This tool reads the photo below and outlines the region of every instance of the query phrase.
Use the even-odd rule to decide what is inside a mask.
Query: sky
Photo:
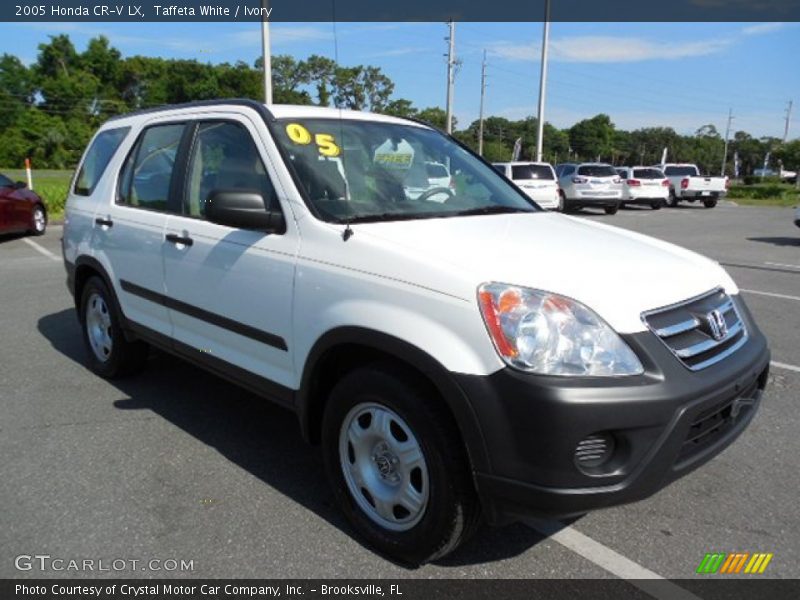
[[[755,136],[783,137],[788,100],[795,100],[789,138],[800,136],[800,23],[552,23],[550,37],[545,119],[560,128],[602,112],[610,115],[617,128],[630,130],[648,126],[668,126],[689,135],[705,124],[713,124],[724,135],[729,109],[733,111],[732,131],[744,130]],[[291,54],[300,60],[314,53],[336,59],[344,66],[360,64],[379,66],[396,83],[394,96],[410,99],[416,107],[445,106],[447,26],[441,23],[276,23],[271,25],[273,54]],[[83,50],[91,37],[103,34],[126,56],[141,55],[198,60],[215,63],[242,60],[251,64],[261,54],[260,23],[0,23],[0,53],[13,53],[29,64],[36,60],[38,45],[57,33],[68,33],[79,50]],[[456,23],[456,56],[461,60],[454,97],[454,112],[461,127],[478,118],[482,54],[487,50],[486,114],[515,119],[536,114],[538,100],[542,23]]]

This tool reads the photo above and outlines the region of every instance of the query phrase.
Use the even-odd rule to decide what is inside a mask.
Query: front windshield
[[[316,214],[328,222],[359,222],[537,211],[538,207],[489,166],[437,131],[418,126],[355,120],[319,119],[285,119],[278,122],[277,141],[283,147]]]

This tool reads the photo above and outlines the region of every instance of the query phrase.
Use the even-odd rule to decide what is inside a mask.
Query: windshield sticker
[[[310,145],[313,139],[317,147],[320,154],[327,157],[336,157],[340,155],[341,151],[335,140],[334,136],[330,134],[320,133],[313,136],[306,127],[298,123],[289,123],[286,127],[286,133],[290,140],[296,144],[301,145]]]
[[[398,142],[393,140],[387,140],[377,148],[375,152],[373,162],[386,168],[404,170],[409,169],[412,165],[415,153],[414,149],[407,141],[403,140]]]

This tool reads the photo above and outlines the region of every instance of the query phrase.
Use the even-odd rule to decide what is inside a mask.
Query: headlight
[[[547,292],[496,283],[486,283],[478,288],[479,305],[485,323],[498,353],[508,364],[521,370],[549,375],[604,376],[634,375],[643,373],[642,363],[624,341],[595,313],[577,301]]]

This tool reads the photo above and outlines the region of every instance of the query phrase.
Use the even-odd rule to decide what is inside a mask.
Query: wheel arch
[[[423,350],[405,341],[390,335],[361,327],[340,327],[326,333],[317,340],[308,355],[296,399],[296,409],[304,438],[312,444],[318,444],[320,440],[322,419],[329,390],[342,375],[359,366],[379,361],[390,361],[411,370],[434,389],[452,415],[469,457],[473,470],[485,471],[490,468],[486,447],[477,418],[466,395],[444,366]]]
[[[98,276],[105,284],[109,291],[116,306],[120,320],[120,325],[128,342],[134,338],[129,329],[127,319],[122,311],[115,287],[110,276],[103,265],[96,259],[92,257],[83,255],[77,258],[75,262],[75,270],[73,286],[75,306],[79,321],[83,323],[83,317],[80,307],[83,289],[86,283],[92,276]]]

